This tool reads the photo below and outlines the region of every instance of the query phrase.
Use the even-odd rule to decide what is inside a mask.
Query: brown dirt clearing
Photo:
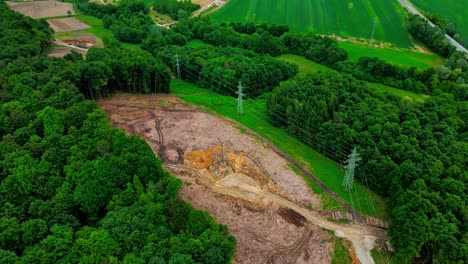
[[[73,31],[82,30],[90,28],[90,26],[85,23],[73,17],[70,17],[66,18],[51,19],[47,20],[47,22],[54,31],[55,32],[66,32]]]
[[[64,16],[68,15],[66,11],[70,11],[72,15],[75,14],[72,3],[68,3],[53,1],[45,1],[23,2],[6,2],[10,7],[11,9],[24,15],[31,17],[35,19],[39,18],[60,16]]]
[[[228,121],[224,118],[205,113],[171,95],[138,95],[119,93],[98,103],[106,112],[113,125],[125,129],[128,134],[137,134],[146,141],[164,162],[164,167],[185,182],[180,193],[181,198],[192,203],[195,208],[208,210],[221,223],[227,225],[238,242],[234,263],[330,263],[333,246],[328,240],[330,235],[321,228],[334,230],[336,235],[350,240],[357,257],[363,263],[374,263],[369,252],[372,248],[379,231],[374,228],[361,224],[342,224],[326,220],[327,214],[321,210],[322,206],[319,197],[311,192],[304,180],[290,169],[287,162],[254,135],[242,133],[233,126],[233,121]],[[309,204],[313,210],[306,209]]]

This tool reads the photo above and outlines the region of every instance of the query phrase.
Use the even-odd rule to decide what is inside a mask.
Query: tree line
[[[156,49],[152,51],[156,57],[172,67],[173,71],[177,73],[176,60],[176,54],[178,55],[182,79],[195,82],[200,86],[214,91],[223,94],[235,96],[236,87],[240,80],[245,86],[244,92],[248,98],[256,97],[270,91],[282,81],[288,80],[296,75],[298,71],[297,66],[277,59],[265,56],[259,55],[253,52],[241,49],[229,47],[225,47],[221,48],[212,46],[205,46],[196,48],[188,47],[168,46],[162,49]]]
[[[448,57],[453,54],[456,50],[455,48],[444,35],[447,33],[437,26],[437,25],[433,27],[423,18],[418,15],[410,14],[409,17],[409,32],[419,40],[421,41],[435,52],[439,54],[444,57]]]
[[[87,101],[86,97],[104,96],[118,89],[135,92],[150,92],[167,89],[169,80],[168,69],[145,52],[123,51],[117,47],[101,50],[90,50],[86,61],[79,54],[73,53],[60,60],[38,56],[50,43],[50,31],[43,29],[43,22],[30,19],[9,10],[6,4],[0,1],[0,36],[28,35],[20,42],[0,42],[1,50],[18,50],[17,55],[4,56],[0,61],[0,257],[2,263],[169,263],[173,264],[192,263],[227,263],[233,258],[236,242],[225,226],[219,224],[205,211],[194,210],[191,205],[177,198],[177,194],[182,183],[162,169],[161,162],[145,142],[135,136],[126,136],[123,131],[111,127],[105,113],[92,101]],[[164,84],[166,79],[166,88],[157,88]],[[28,49],[14,47],[23,45]]]
[[[160,13],[169,15],[172,19],[177,20],[189,17],[193,12],[201,8],[200,4],[195,4],[190,0],[180,0],[182,1],[174,0],[154,0],[153,7],[156,11]]]

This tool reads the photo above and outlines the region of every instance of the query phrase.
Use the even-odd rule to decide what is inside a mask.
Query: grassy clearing
[[[261,135],[291,156],[307,168],[335,192],[345,200],[351,204],[359,211],[369,215],[374,215],[374,206],[377,211],[377,217],[387,219],[387,214],[383,198],[371,192],[369,200],[369,191],[362,185],[358,184],[353,192],[349,193],[342,190],[341,188],[344,172],[342,167],[325,157],[286,132],[282,129],[273,126],[267,120],[265,112],[265,99],[247,100],[244,105],[244,110],[246,114],[242,116],[236,115],[236,99],[231,97],[217,94],[205,89],[200,88],[193,84],[182,81],[174,80],[171,85],[172,92],[185,101],[197,105],[205,106],[207,110],[217,113],[235,120]]]
[[[456,24],[458,30],[461,34],[464,40],[468,45],[468,18],[467,20],[468,12],[468,1],[464,0],[450,0],[446,1],[434,0],[410,0],[414,5],[424,11],[436,14]]]
[[[376,20],[375,39],[392,43],[399,47],[408,47],[413,44],[406,30],[406,16],[405,12],[396,0],[388,1],[381,1],[363,0],[353,1],[331,0],[230,0],[224,7],[210,16],[214,22],[247,22],[264,23],[287,24],[293,31],[310,32],[325,34],[335,34],[342,37],[370,38],[372,31],[375,18]]]
[[[294,55],[290,54],[285,54],[277,57],[278,59],[292,63],[297,64],[299,68],[299,74],[311,74],[315,73],[319,71],[336,71],[332,69],[320,64],[316,63],[301,56]],[[418,102],[422,102],[429,96],[419,94],[404,90],[392,87],[377,83],[365,82],[368,86],[382,93],[388,93],[411,101]]]
[[[342,238],[340,238],[335,240],[334,251],[332,258],[332,264],[346,264],[353,263],[352,259],[349,254],[347,247],[345,246]]]
[[[339,46],[347,51],[349,59],[353,61],[357,61],[360,57],[364,56],[371,57],[377,57],[383,60],[393,64],[410,67],[414,67],[424,69],[431,67],[436,67],[442,65],[443,61],[443,58],[435,54],[430,54],[414,52],[406,49],[380,48],[370,48],[366,45],[357,44],[349,42],[344,42],[338,41]]]
[[[386,251],[384,251],[383,245],[381,240],[377,240],[375,246],[375,248],[371,250],[371,255],[374,260],[376,264],[398,264],[398,263],[393,257],[393,253]]]
[[[121,42],[122,47],[129,49],[140,49],[139,45],[127,43],[124,43],[117,40],[111,30],[105,28],[101,19],[91,16],[81,14],[74,16],[78,19],[87,24],[91,26],[91,28],[84,30],[86,32],[94,35],[98,37],[103,41],[109,41],[115,43],[119,42],[120,44]],[[75,33],[73,32],[68,32],[71,33]]]
[[[411,101],[419,103],[425,102],[424,101],[430,96],[426,95],[419,94],[412,92],[392,87],[377,83],[371,83],[367,82],[368,86],[373,88],[382,93],[386,93],[394,95],[405,99]]]
[[[195,48],[208,46],[212,46],[211,45],[206,43],[201,40],[197,39],[195,39],[190,41],[185,45],[187,46]]]
[[[151,7],[149,14],[149,15],[155,23],[162,25],[172,23],[175,21],[169,16],[164,14],[159,13],[152,8]]]
[[[320,195],[321,200],[322,204],[322,209],[326,211],[343,211],[344,209],[340,204],[314,182],[309,178],[304,175],[299,169],[292,164],[289,164],[289,166],[296,174],[301,176],[305,181],[309,187],[313,190],[313,192],[319,195]]]

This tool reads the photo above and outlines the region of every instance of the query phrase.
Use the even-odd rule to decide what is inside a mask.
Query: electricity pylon
[[[180,67],[179,55],[177,54],[176,54],[176,61],[177,75],[177,79],[180,80],[181,80],[181,76]]]
[[[239,81],[239,85],[237,86],[238,90],[236,93],[237,95],[238,93],[237,104],[237,114],[242,115],[243,115],[243,96],[245,95],[242,91],[243,87],[242,86],[241,81]]]
[[[344,167],[346,170],[345,176],[343,181],[343,185],[342,185],[345,191],[349,191],[353,188],[354,182],[354,171],[358,164],[357,164],[361,159],[355,147],[349,156],[348,154],[348,160],[344,161],[346,165]]]

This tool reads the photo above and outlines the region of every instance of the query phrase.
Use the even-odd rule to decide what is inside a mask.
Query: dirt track
[[[320,201],[316,195],[312,194],[303,180],[288,167],[288,162],[252,136],[242,133],[229,122],[202,112],[169,95],[140,95],[119,94],[99,102],[108,115],[114,125],[126,129],[127,133],[136,134],[145,139],[159,156],[163,158],[165,168],[186,182],[181,191],[181,198],[190,201],[196,208],[208,210],[222,223],[227,225],[238,241],[238,245],[235,259],[235,263],[329,263],[333,246],[328,239],[329,235],[322,228],[334,231],[336,236],[343,237],[351,241],[358,259],[363,263],[374,263],[369,252],[373,247],[375,239],[380,235],[379,230],[362,224],[340,224],[328,221],[321,209]],[[306,205],[312,205],[313,211],[306,209]],[[305,224],[297,217],[306,219]]]

